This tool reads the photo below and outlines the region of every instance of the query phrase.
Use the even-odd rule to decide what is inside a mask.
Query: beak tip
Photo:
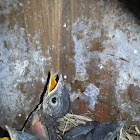
[[[56,87],[57,83],[55,79],[52,71],[50,73],[49,88],[48,91],[48,95],[50,95],[50,92]]]

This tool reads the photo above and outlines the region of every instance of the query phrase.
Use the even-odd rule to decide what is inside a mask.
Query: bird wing
[[[113,140],[118,137],[119,137],[122,126],[123,128],[124,122],[125,121],[109,122],[95,122],[93,121],[92,123],[88,123],[85,125],[78,126],[68,131],[68,132],[64,134],[63,139],[64,140],[86,140],[84,139],[89,140]]]

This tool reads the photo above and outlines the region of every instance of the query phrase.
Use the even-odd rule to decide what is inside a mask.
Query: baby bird
[[[11,140],[27,140],[25,139],[31,140],[29,139],[36,140],[61,140],[59,139],[68,140],[117,140],[120,134],[121,129],[124,125],[124,121],[108,122],[98,122],[96,121],[88,122],[84,125],[82,125],[72,128],[61,137],[60,136],[56,131],[57,129],[57,120],[62,117],[66,115],[69,111],[70,105],[70,97],[68,92],[66,88],[65,87],[64,82],[61,74],[57,83],[55,79],[52,72],[51,73],[49,81],[49,86],[47,91],[45,94],[42,102],[35,111],[34,111],[29,119],[25,125],[22,131],[17,131],[12,129],[8,127],[6,127],[9,133]]]
[[[63,137],[63,140],[115,140],[119,139],[120,133],[121,130],[125,122],[125,121],[108,122],[99,122],[93,121],[91,122],[86,123],[88,124],[78,126],[73,128],[66,133],[65,134]]]
[[[48,89],[45,95],[44,96],[43,101],[35,111],[32,115],[27,123],[23,129],[23,131],[24,131],[31,134],[37,136],[35,137],[41,138],[53,140],[54,139],[59,140],[60,138],[58,134],[56,133],[57,125],[56,120],[62,117],[68,113],[69,112],[70,104],[70,99],[69,94],[65,87],[64,82],[62,78],[62,76],[61,74],[57,83],[54,77],[52,71],[51,73],[49,82],[48,86],[49,85]]]

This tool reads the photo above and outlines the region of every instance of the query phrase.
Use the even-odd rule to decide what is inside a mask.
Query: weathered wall
[[[134,16],[120,3],[115,0],[86,0],[58,0],[35,0],[33,1],[29,0],[25,1],[19,0],[5,0],[0,2],[0,125],[3,126],[7,124],[13,127],[21,128],[28,115],[34,107],[38,104],[40,95],[44,87],[47,77],[48,71],[52,71],[55,73],[62,73],[73,99],[71,106],[72,112],[76,114],[86,114],[92,111],[92,114],[88,116],[100,121],[108,121],[126,119],[130,121],[140,121],[140,65],[140,26]]]

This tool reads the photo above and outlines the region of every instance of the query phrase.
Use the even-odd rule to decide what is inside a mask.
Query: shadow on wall
[[[125,7],[127,7],[128,10],[134,14],[134,17],[135,15],[137,19],[140,20],[140,0],[117,0],[122,3],[123,3]]]

